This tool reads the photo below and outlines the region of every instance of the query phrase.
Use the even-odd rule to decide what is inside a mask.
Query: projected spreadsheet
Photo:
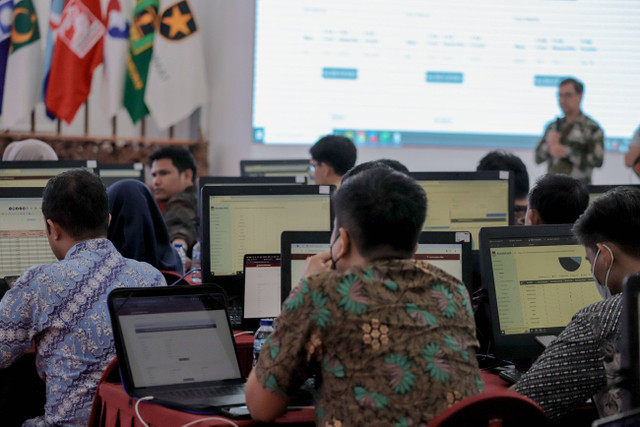
[[[495,291],[501,331],[503,335],[537,332],[544,332],[548,329],[566,326],[576,312],[588,305],[601,300],[592,277],[589,263],[583,246],[575,243],[571,238],[557,238],[539,239],[521,240],[512,242],[495,240],[490,242],[491,259],[493,270]]]
[[[255,141],[266,143],[313,143],[322,135],[336,131],[349,134],[359,145],[397,146],[411,144],[445,143],[451,145],[532,146],[540,137],[546,124],[560,113],[556,96],[558,83],[567,76],[579,77],[586,84],[583,111],[597,120],[605,131],[607,148],[625,151],[635,128],[640,107],[640,0],[525,1],[507,2],[497,0],[444,2],[432,0],[369,1],[364,8],[360,2],[297,0],[258,0],[256,4],[253,123]]]
[[[35,265],[52,263],[57,260],[50,248],[46,234],[44,221],[41,209],[41,199],[37,198],[31,199],[14,199],[2,198],[0,202],[0,277],[18,276],[25,270]]]
[[[243,270],[243,258],[245,254],[256,254],[279,253],[281,233],[286,230],[329,231],[331,227],[330,198],[328,192],[326,198],[315,195],[249,196],[211,196],[209,203],[211,273],[218,275],[232,275],[241,274]]]

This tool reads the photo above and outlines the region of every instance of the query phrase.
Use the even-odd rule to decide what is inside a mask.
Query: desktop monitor
[[[422,232],[419,238],[418,249],[415,256],[416,259],[425,260],[438,267],[467,284],[470,291],[471,269],[471,241],[469,232]],[[330,232],[287,231],[282,233],[281,242],[281,300],[285,300],[292,288],[296,286],[301,279],[306,258],[330,249]]]
[[[534,340],[537,335],[556,335],[562,331],[577,311],[593,303],[602,300],[594,283],[584,247],[578,243],[571,231],[572,224],[559,225],[519,226],[484,228],[480,231],[480,254],[482,282],[488,293],[492,324],[492,337],[496,356],[501,359],[532,362],[544,349]]]
[[[14,277],[31,267],[42,264],[48,264],[57,261],[49,245],[45,229],[45,222],[41,211],[43,187],[0,187],[0,278]]]
[[[640,408],[640,274],[634,274],[626,278],[623,287],[623,306],[622,327],[623,333],[621,342],[621,371],[624,375],[626,380],[621,386],[628,391],[624,395],[625,399],[623,409]]]
[[[479,171],[477,172],[423,172],[409,173],[426,191],[428,203],[427,218],[423,227],[423,231],[470,231],[472,236],[472,250],[478,250],[478,232],[482,227],[507,226],[513,222],[513,187],[511,175],[508,171]]]
[[[589,201],[590,203],[596,198],[600,196],[606,192],[614,188],[621,186],[634,188],[640,190],[640,184],[620,184],[618,185],[589,185],[587,186],[589,194]]]
[[[286,185],[307,184],[307,177],[303,175],[298,175],[296,176],[279,176],[275,177],[259,176],[244,176],[240,177],[218,176],[203,176],[198,178],[198,185],[200,190],[205,186],[245,185]]]
[[[145,172],[143,163],[110,164],[100,163],[99,168],[99,175],[105,186],[108,187],[118,181],[125,179],[135,179],[145,183]]]
[[[0,187],[37,187],[44,188],[50,178],[66,171],[77,168],[85,168],[91,170],[94,174],[99,174],[98,164],[96,160],[87,160],[69,161],[66,160],[62,161],[0,161]]]
[[[278,253],[280,249],[280,236],[283,231],[294,230],[331,231],[333,216],[331,205],[331,197],[334,187],[329,186],[277,185],[256,185],[254,186],[205,186],[202,190],[202,221],[203,229],[202,260],[203,278],[205,282],[219,282],[222,277],[241,276],[243,272],[243,258],[245,254],[261,254]]]
[[[266,160],[240,160],[241,176],[252,177],[296,176],[304,176],[311,181],[310,168],[310,159],[268,159]]]

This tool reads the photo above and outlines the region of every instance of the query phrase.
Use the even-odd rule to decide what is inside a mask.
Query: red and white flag
[[[100,0],[68,0],[63,9],[60,25],[58,29],[56,46],[53,55],[48,88],[45,101],[47,109],[53,112],[55,116],[70,124],[79,108],[86,100],[90,92],[92,76],[95,69],[103,60],[103,37],[106,31],[102,18]]]

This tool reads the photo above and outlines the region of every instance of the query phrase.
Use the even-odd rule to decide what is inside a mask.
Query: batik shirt
[[[413,426],[424,425],[437,414],[455,402],[483,390],[475,355],[477,344],[473,315],[466,287],[441,270],[425,262],[412,260],[380,261],[342,273],[334,271],[323,272],[302,280],[285,301],[281,315],[277,319],[274,332],[264,344],[255,370],[258,381],[269,391],[283,396],[291,393],[310,375],[315,374],[318,397],[316,404],[316,422],[321,426],[356,425]]]
[[[530,369],[515,386],[516,391],[536,401],[551,418],[558,419],[574,408],[585,403],[588,399],[592,397],[601,417],[612,415],[621,411],[621,397],[619,388],[608,388],[606,384],[615,384],[619,375],[620,361],[619,345],[620,339],[620,318],[622,307],[622,295],[618,294],[584,308],[574,315],[571,321],[556,340],[552,342]]]
[[[112,289],[122,287],[145,287],[166,285],[164,278],[156,269],[147,264],[123,258],[107,239],[95,239],[79,243],[72,247],[63,260],[52,264],[34,267],[24,272],[0,302],[0,367],[7,367],[20,356],[29,351],[35,342],[37,371],[46,383],[46,394],[45,415],[28,421],[24,425],[87,425],[93,399],[101,374],[115,355],[113,335],[107,308],[107,296]]]
[[[593,168],[602,166],[604,154],[604,135],[602,130],[596,122],[589,117],[580,113],[577,118],[572,128],[568,131],[567,125],[564,119],[555,120],[548,125],[542,138],[539,142],[536,149],[535,160],[537,164],[548,162],[548,173],[566,174],[586,184],[590,184]],[[550,131],[557,131],[563,133],[560,143],[568,147],[568,155],[563,158],[554,158],[550,156],[547,138]]]

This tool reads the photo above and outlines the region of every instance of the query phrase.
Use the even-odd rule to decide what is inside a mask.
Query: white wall
[[[198,5],[201,26],[205,40],[208,71],[211,78],[210,85],[211,103],[206,113],[209,118],[205,134],[210,142],[209,162],[211,175],[239,175],[239,159],[281,158],[307,158],[309,146],[268,146],[252,143],[251,115],[254,7],[253,0],[209,0]],[[412,171],[474,170],[480,158],[491,149],[422,147],[418,148],[373,148],[365,147],[358,150],[358,162],[372,160],[385,157],[395,159],[403,163]],[[625,168],[622,154],[606,153],[604,167],[594,172],[593,184],[615,184],[640,182],[631,171]],[[528,169],[532,182],[545,171],[544,166],[535,165],[533,151],[528,149],[511,150],[522,159]],[[557,112],[549,111],[550,121]],[[211,17],[207,22],[202,16]]]

